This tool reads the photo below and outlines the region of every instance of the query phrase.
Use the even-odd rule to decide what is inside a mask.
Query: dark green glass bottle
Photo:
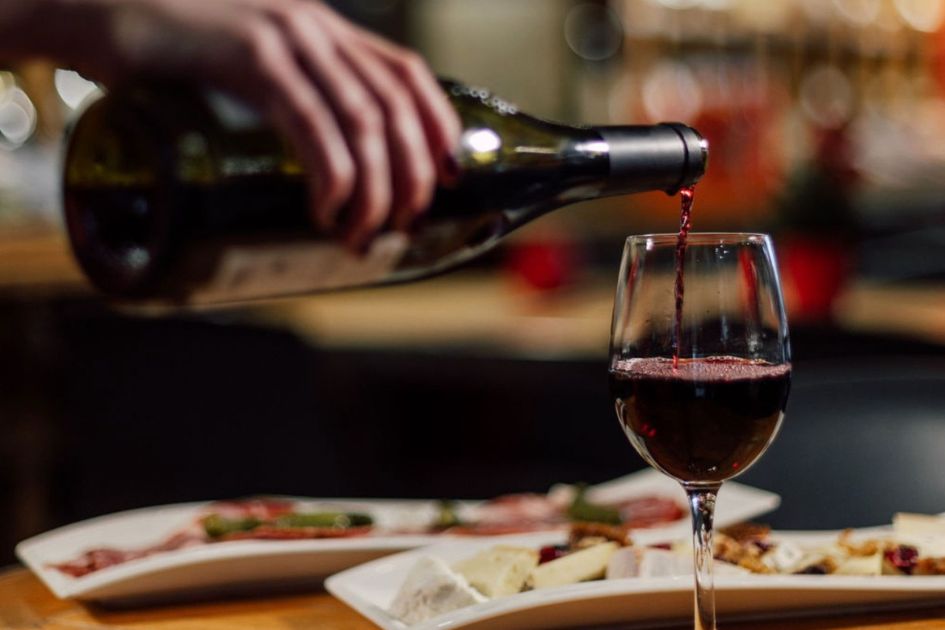
[[[219,93],[168,84],[140,84],[117,89],[89,106],[73,127],[67,149],[64,177],[64,199],[67,227],[75,254],[92,283],[112,296],[191,304],[234,301],[416,279],[451,268],[484,252],[511,230],[557,207],[595,197],[653,190],[674,192],[697,181],[705,171],[707,144],[694,130],[682,124],[580,128],[546,122],[527,115],[485,91],[446,81],[442,83],[465,126],[458,155],[461,173],[454,187],[439,189],[421,222],[410,233],[382,232],[365,256],[356,256],[316,232],[308,218],[305,183],[298,165],[281,139],[246,107]]]

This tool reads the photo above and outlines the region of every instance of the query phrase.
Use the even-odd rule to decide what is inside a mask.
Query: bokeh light
[[[814,68],[805,75],[800,86],[800,103],[803,113],[815,124],[824,128],[839,128],[851,118],[855,96],[853,88],[847,76],[835,66],[822,65]]]
[[[833,6],[837,13],[842,19],[855,26],[866,26],[874,22],[879,14],[880,10],[880,0],[832,0]]]
[[[753,29],[765,32],[773,32],[782,27],[786,22],[793,5],[785,2],[759,2],[755,0],[739,0],[737,7],[737,14],[741,22]]]
[[[701,0],[651,0],[652,3],[671,9],[686,9],[699,6]]]
[[[26,93],[18,87],[4,89],[3,96],[0,100],[0,138],[7,147],[18,147],[25,143],[32,135],[36,128],[37,120],[37,113],[34,105]]]
[[[945,1],[941,0],[894,0],[894,4],[904,22],[914,29],[924,32],[934,32],[938,30],[945,17]]]
[[[674,61],[665,61],[656,65],[645,77],[643,85],[643,105],[648,118],[653,121],[672,120],[694,120],[702,109],[703,95],[700,86],[691,68],[685,63]]]
[[[619,18],[609,9],[598,4],[584,3],[575,6],[568,12],[564,25],[565,39],[571,50],[581,58],[591,61],[601,61],[612,57],[619,51],[623,38],[623,32]]]

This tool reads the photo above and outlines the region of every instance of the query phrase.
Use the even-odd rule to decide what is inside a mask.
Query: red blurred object
[[[510,247],[505,262],[505,266],[508,272],[524,281],[527,286],[541,290],[554,290],[570,284],[576,278],[580,265],[580,257],[577,245],[573,241],[558,237],[518,243]]]
[[[541,548],[539,554],[539,564],[543,564],[555,560],[568,554],[569,550],[568,545],[549,545]]]
[[[642,528],[658,526],[677,521],[685,517],[687,513],[674,498],[662,496],[643,496],[623,502],[618,506],[624,526],[634,528]]]
[[[786,289],[788,306],[793,319],[812,320],[826,320],[831,318],[833,304],[847,283],[852,268],[853,258],[852,247],[838,239],[825,235],[796,235],[779,238],[778,252],[783,280]]]
[[[945,91],[945,22],[944,21],[937,32],[931,36],[931,43],[928,50],[929,60],[932,78],[937,80],[940,90]]]

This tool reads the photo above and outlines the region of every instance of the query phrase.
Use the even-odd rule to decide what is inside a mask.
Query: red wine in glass
[[[787,324],[771,239],[762,234],[691,233],[692,189],[684,191],[680,233],[632,236],[627,239],[616,294],[611,340],[610,384],[617,416],[632,445],[648,463],[680,482],[688,495],[693,522],[696,630],[715,630],[715,608],[712,581],[712,524],[717,493],[722,483],[746,470],[761,456],[778,432],[789,391],[791,371]]]
[[[610,373],[610,388],[615,399],[618,417],[630,441],[647,462],[681,482],[721,482],[741,473],[756,461],[775,437],[790,389],[790,366],[740,358],[719,356],[696,359],[683,359],[675,365],[669,359],[655,358],[628,359],[616,362]]]

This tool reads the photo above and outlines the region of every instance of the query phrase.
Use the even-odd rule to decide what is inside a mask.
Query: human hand
[[[395,229],[404,229],[429,205],[437,179],[450,179],[456,166],[451,157],[460,133],[459,119],[420,56],[355,26],[318,1],[295,0],[41,0],[60,4],[59,20],[72,20],[74,27],[62,39],[60,55],[85,74],[108,84],[139,73],[192,78],[234,93],[261,111],[290,142],[309,177],[312,219],[325,231],[340,235],[349,247],[361,250],[387,222]]]

